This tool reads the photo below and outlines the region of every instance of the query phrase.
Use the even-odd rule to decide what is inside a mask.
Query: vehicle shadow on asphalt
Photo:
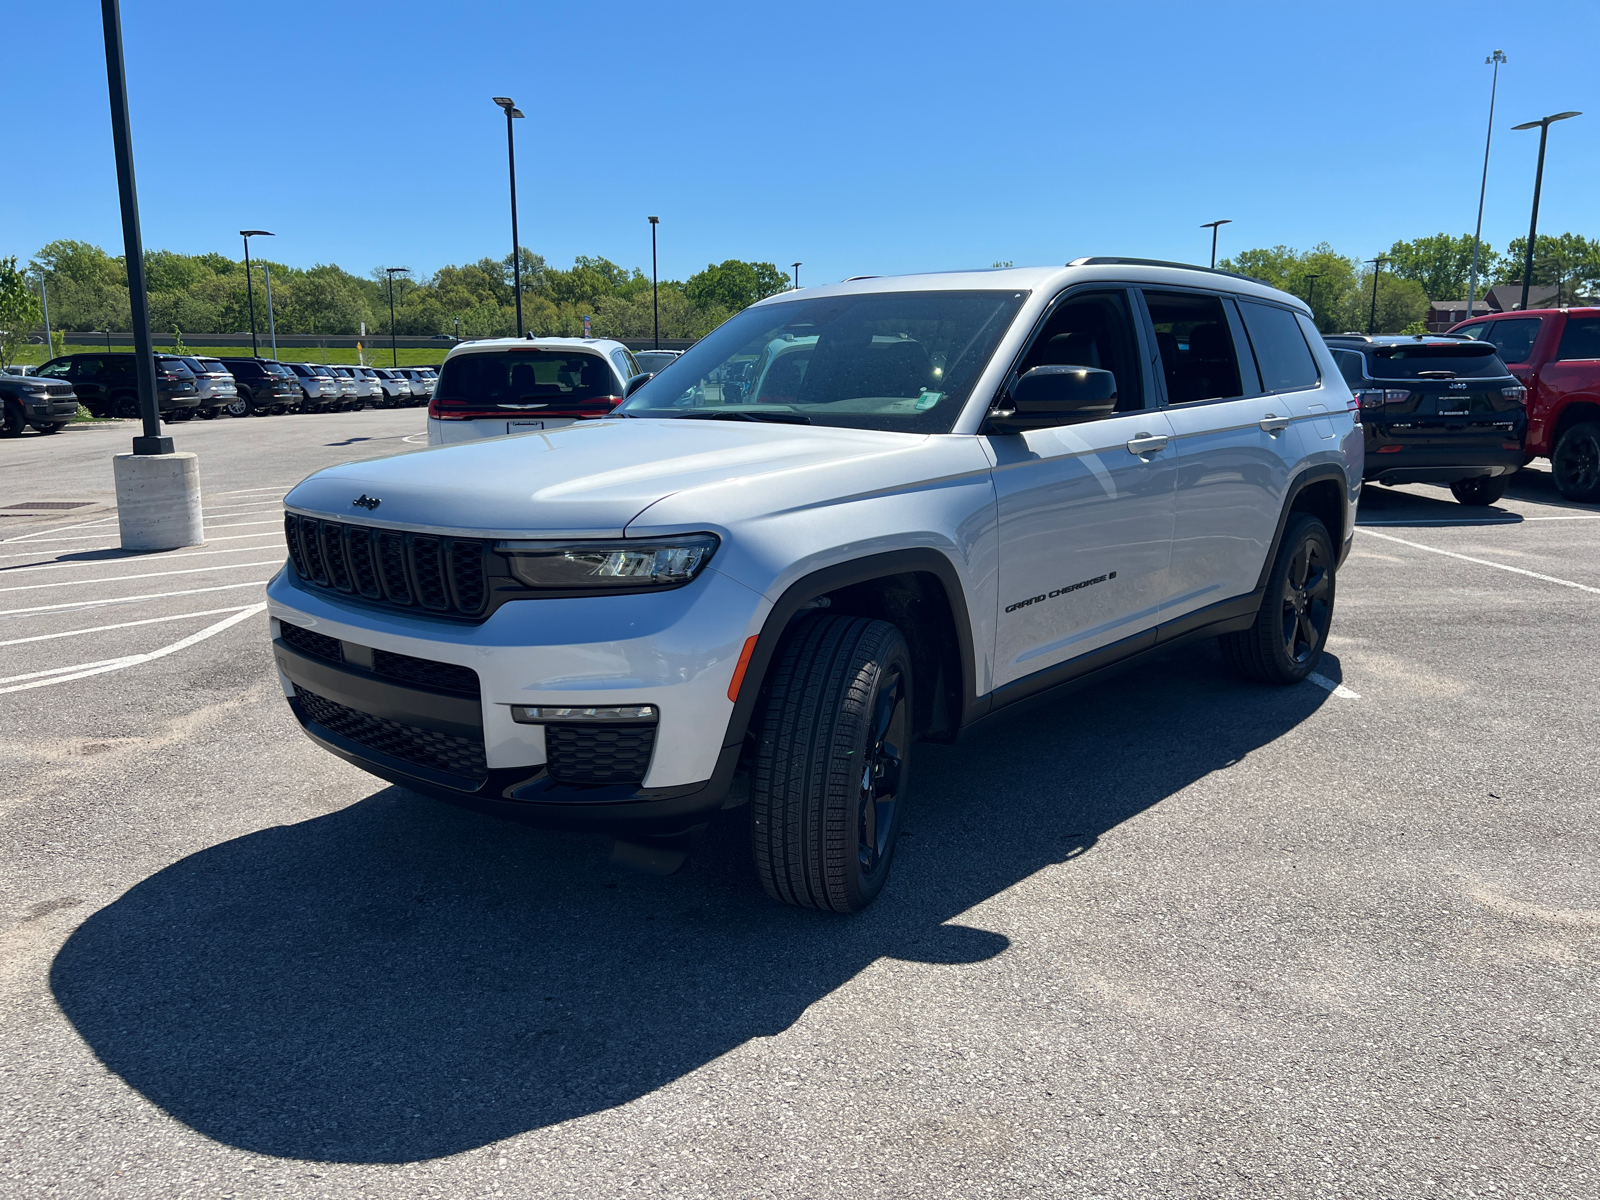
[[[257,832],[194,854],[153,875],[86,920],[54,959],[50,983],[61,1008],[107,1067],[168,1113],[216,1141],[261,1154],[320,1161],[391,1163],[437,1158],[626,1103],[664,1086],[749,1041],[786,1031],[806,1009],[884,956],[950,968],[946,987],[959,987],[959,968],[1006,952],[1007,937],[959,922],[962,913],[1040,870],[1092,853],[1101,834],[1294,729],[1329,698],[1311,682],[1281,690],[1230,679],[1213,643],[1179,649],[1108,684],[1041,706],[950,747],[919,745],[913,757],[914,798],[888,890],[869,912],[848,918],[786,908],[765,898],[750,868],[744,811],[727,812],[687,868],[669,879],[620,873],[609,866],[603,838],[537,831],[453,808],[390,786],[330,815]]]

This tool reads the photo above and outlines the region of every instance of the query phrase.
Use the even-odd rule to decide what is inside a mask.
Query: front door
[[[1143,634],[1153,643],[1156,615],[1167,592],[1176,476],[1170,423],[1161,411],[1149,403],[1128,290],[1102,289],[1069,294],[1050,314],[1018,367],[1017,374],[1042,364],[1071,364],[1105,369],[1117,376],[1118,406],[1113,415],[1080,423],[988,438],[995,457],[999,542],[995,684],[998,688],[1119,642],[1134,650]]]

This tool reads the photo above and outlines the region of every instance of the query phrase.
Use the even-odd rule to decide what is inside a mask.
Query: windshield
[[[1369,375],[1375,379],[1417,379],[1434,378],[1501,377],[1509,374],[1492,345],[1486,344],[1445,343],[1375,347],[1369,352]]]
[[[738,314],[669,365],[617,411],[632,417],[689,417],[760,420],[915,433],[947,433],[1025,297],[1025,292],[897,292],[793,300],[758,306]]]

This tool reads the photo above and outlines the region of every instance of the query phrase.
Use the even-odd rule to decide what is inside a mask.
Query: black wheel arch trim
[[[815,571],[789,585],[769,612],[759,634],[723,739],[724,756],[729,750],[736,752],[727,765],[730,779],[739,748],[744,744],[762,688],[780,641],[794,619],[811,606],[812,602],[840,589],[898,575],[932,574],[943,588],[955,629],[960,675],[960,705],[952,723],[958,728],[986,711],[988,698],[976,696],[976,660],[966,596],[954,564],[948,556],[934,548],[912,548],[864,556]]]
[[[1336,464],[1326,463],[1309,466],[1293,477],[1288,486],[1273,537],[1256,583],[1256,594],[1262,593],[1279,550],[1289,517],[1299,496],[1312,484],[1328,481],[1337,483],[1341,491],[1340,528],[1327,530],[1336,547],[1336,555],[1341,563],[1353,532],[1348,513],[1349,481],[1344,469]]]

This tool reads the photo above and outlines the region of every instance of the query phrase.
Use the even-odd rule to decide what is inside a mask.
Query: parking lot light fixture
[[[1378,277],[1381,273],[1381,268],[1388,262],[1386,258],[1379,256],[1372,260],[1364,260],[1374,266],[1373,284],[1369,322],[1367,333],[1370,335],[1375,333],[1376,303],[1378,292]]]
[[[1307,302],[1308,308],[1312,308],[1313,320],[1315,319],[1314,306],[1314,297],[1315,281],[1320,277],[1320,273],[1308,273],[1305,277],[1308,282],[1308,291]]]
[[[246,271],[247,295],[250,316],[252,343],[252,357],[259,357],[257,340],[255,312],[253,302],[253,289],[249,248],[249,239],[253,236],[276,236],[268,231],[254,230],[240,230],[240,234],[243,239]]]
[[[659,216],[652,216],[647,217],[651,227],[652,247],[652,296],[654,339],[654,348],[660,350],[659,325],[658,286],[657,248],[657,229],[659,222]]]
[[[504,110],[507,120],[508,158],[513,249],[512,259],[516,314],[516,336],[522,338],[524,331],[523,311],[520,276],[520,255],[517,216],[517,207],[515,177],[513,120],[525,117],[509,97],[494,97],[493,102]]]
[[[799,291],[798,275],[799,267],[804,264],[798,260],[792,264],[793,272],[792,280],[794,289]]]
[[[391,341],[392,367],[398,367],[395,321],[394,290],[394,278],[396,274],[409,272],[409,267],[385,267],[388,277],[389,306],[391,311]]]
[[[1583,115],[1577,111],[1566,111],[1514,126],[1513,130],[1541,129],[1529,233],[1526,248],[1520,308],[1525,311],[1528,306],[1535,247],[1537,224],[1548,130],[1551,123]]]
[[[1467,311],[1467,318],[1473,317],[1480,247],[1482,218],[1483,214],[1498,76],[1498,67],[1509,60],[1502,50],[1497,49],[1484,60],[1486,65],[1493,65],[1493,72],[1483,168],[1480,186],[1480,197],[1474,237],[1473,255],[1469,276],[1469,289]]]
[[[1217,237],[1218,228],[1223,224],[1232,223],[1232,219],[1223,219],[1203,224],[1199,227],[1212,229],[1212,240],[1210,266],[1214,269],[1216,265]]]
[[[457,317],[453,319],[455,341],[459,343],[461,339],[459,331],[460,327],[460,318]]]

